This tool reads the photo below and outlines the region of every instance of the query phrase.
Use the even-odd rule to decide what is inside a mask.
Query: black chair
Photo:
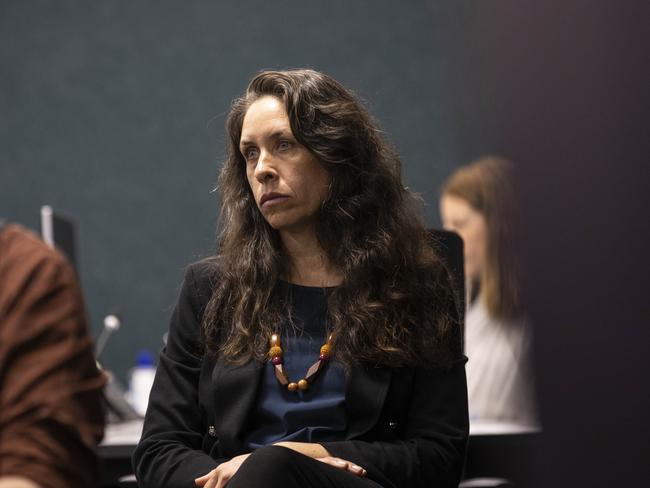
[[[465,279],[464,270],[464,247],[463,242],[459,235],[453,232],[435,229],[428,230],[429,244],[436,250],[443,261],[450,275],[456,299],[456,303],[461,323],[461,333],[464,339],[464,322],[466,306]],[[467,473],[473,478],[467,478],[460,482],[459,488],[512,488],[516,485],[510,480],[499,477],[492,477],[492,471],[489,477],[473,473]],[[480,454],[480,460],[488,466],[481,466],[489,470],[493,468],[499,471],[499,463],[493,463],[494,460],[487,456],[485,450],[471,449],[473,445],[470,439],[470,453]],[[474,466],[476,462],[469,463]],[[471,458],[470,461],[477,461]]]

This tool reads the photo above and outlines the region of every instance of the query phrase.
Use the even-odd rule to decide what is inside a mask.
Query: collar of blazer
[[[224,452],[235,454],[247,452],[244,427],[255,402],[261,383],[264,364],[254,361],[241,365],[233,365],[219,360],[213,370],[212,379],[214,390],[214,413],[217,420],[216,432]],[[349,370],[346,386],[346,407],[348,415],[348,430],[346,438],[351,439],[362,435],[370,430],[378,421],[391,380],[391,370],[387,368],[356,365]]]

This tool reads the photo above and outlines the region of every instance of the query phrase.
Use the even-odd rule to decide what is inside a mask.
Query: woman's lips
[[[280,203],[288,199],[288,196],[278,194],[276,195],[263,196],[261,202],[261,207],[264,208],[270,207]]]

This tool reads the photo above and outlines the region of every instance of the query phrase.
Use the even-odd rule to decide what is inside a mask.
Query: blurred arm
[[[103,434],[103,413],[101,403],[101,392],[105,379],[95,366],[82,297],[75,273],[61,254],[49,248],[34,235],[17,226],[9,226],[0,235],[0,385],[0,476],[22,477],[44,486],[61,487],[93,486],[97,476],[96,447]]]

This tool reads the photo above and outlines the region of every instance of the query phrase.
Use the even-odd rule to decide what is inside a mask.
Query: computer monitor
[[[51,206],[45,205],[40,209],[41,219],[41,234],[44,241],[49,245],[58,249],[63,252],[75,269],[77,268],[76,257],[76,230],[73,221],[54,212]]]

